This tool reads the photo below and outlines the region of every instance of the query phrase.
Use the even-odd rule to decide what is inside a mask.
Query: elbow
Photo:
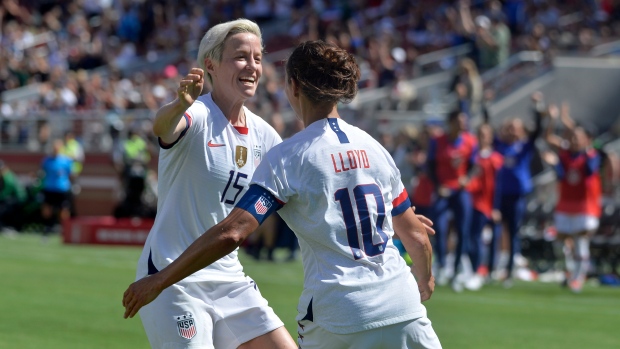
[[[164,134],[164,127],[165,126],[161,125],[161,122],[157,122],[157,120],[156,118],[154,123],[153,121],[152,131],[155,136],[160,137]]]
[[[234,250],[242,244],[245,240],[247,236],[243,227],[237,224],[233,224],[224,226],[220,235],[220,244],[222,248],[230,252]]]
[[[220,245],[222,249],[229,253],[233,251],[242,244],[245,239],[245,236],[236,230],[232,229],[221,235],[220,241]]]

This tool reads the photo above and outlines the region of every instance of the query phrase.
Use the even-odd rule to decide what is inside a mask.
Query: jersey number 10
[[[360,221],[361,233],[363,244],[363,250],[362,250],[358,234],[357,223],[348,187],[340,189],[335,192],[335,200],[340,202],[347,233],[347,239],[355,260],[363,258],[364,254],[368,256],[375,256],[384,253],[388,238],[382,229],[385,217],[385,205],[381,191],[377,184],[372,184],[357,185],[353,190],[358,216]],[[372,195],[376,201],[377,213],[377,218],[376,222],[372,222],[372,218],[368,208],[367,195]],[[373,239],[373,223],[383,242],[374,245]]]

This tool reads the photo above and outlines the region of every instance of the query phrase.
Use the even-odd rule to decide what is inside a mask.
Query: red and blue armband
[[[407,192],[405,188],[397,198],[393,200],[392,205],[393,205],[392,212],[392,217],[397,216],[403,213],[412,206]]]
[[[253,183],[235,207],[245,210],[251,214],[252,214],[259,223],[260,225],[269,216],[274,212],[280,209],[285,204],[279,200],[268,190]]]

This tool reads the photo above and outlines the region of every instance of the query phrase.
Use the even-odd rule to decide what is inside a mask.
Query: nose
[[[256,71],[258,68],[258,64],[254,59],[250,59],[249,61],[248,59],[248,64],[246,64],[246,69],[250,70],[251,71]]]

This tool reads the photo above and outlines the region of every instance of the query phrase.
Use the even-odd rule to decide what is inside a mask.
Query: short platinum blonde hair
[[[213,82],[211,75],[205,70],[205,59],[208,58],[213,61],[220,63],[221,61],[225,42],[228,37],[240,33],[250,33],[256,35],[260,41],[261,45],[261,51],[263,48],[262,35],[259,27],[254,21],[243,18],[218,24],[208,30],[202,39],[198,50],[197,61],[198,67],[204,70],[210,82]]]

